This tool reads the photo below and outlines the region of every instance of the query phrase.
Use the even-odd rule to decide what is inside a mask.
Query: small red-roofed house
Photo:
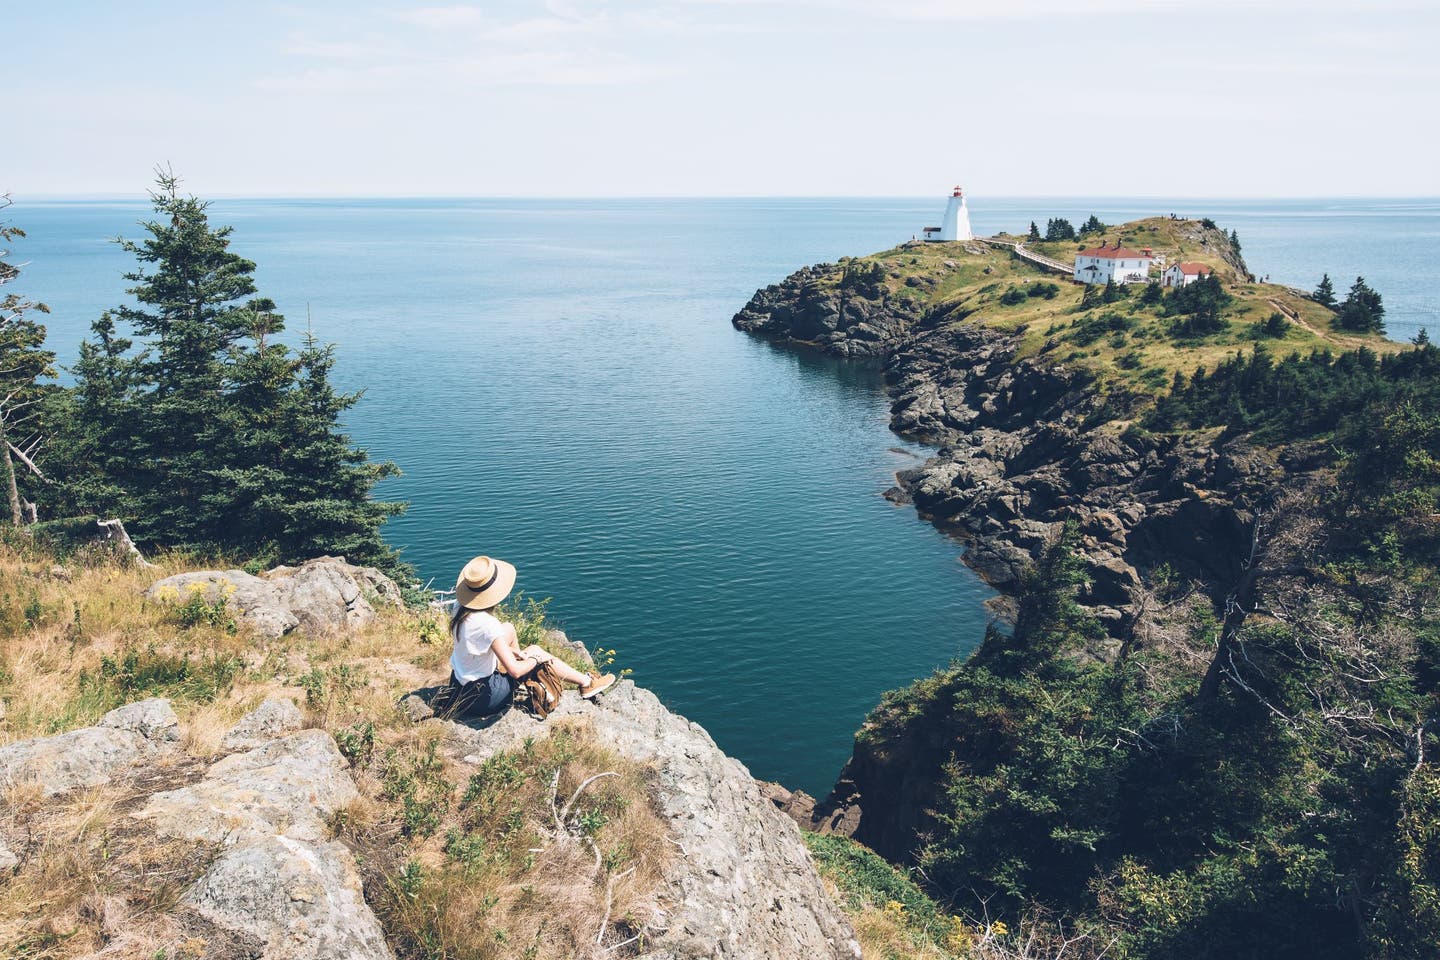
[[[1162,275],[1162,287],[1183,287],[1213,273],[1213,267],[1197,262],[1179,262],[1166,269]]]
[[[1073,279],[1082,282],[1104,284],[1112,280],[1117,284],[1142,283],[1148,281],[1150,267],[1154,260],[1153,252],[1149,249],[1136,250],[1121,246],[1118,241],[1111,247],[1102,242],[1100,246],[1081,250],[1076,256]]]

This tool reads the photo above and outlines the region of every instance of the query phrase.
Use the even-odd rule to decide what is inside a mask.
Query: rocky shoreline
[[[1243,571],[1256,518],[1279,489],[1306,483],[1321,459],[1294,449],[1281,455],[1212,433],[1160,437],[1136,428],[1124,417],[1131,398],[1102,390],[1088,370],[1041,357],[1017,358],[1025,330],[1004,331],[967,318],[962,308],[899,309],[880,283],[866,289],[830,283],[844,267],[819,264],[758,292],[732,320],[736,328],[777,343],[810,344],[840,357],[883,356],[891,398],[891,427],[896,433],[938,448],[925,463],[899,473],[890,500],[914,505],[920,516],[962,541],[967,565],[1003,594],[1017,586],[1024,569],[1068,522],[1079,530],[1078,552],[1091,580],[1078,599],[1101,621],[1107,634],[1080,655],[1110,660],[1149,626],[1154,599],[1153,574],[1165,564],[1173,576],[1200,584],[1218,606]],[[904,758],[868,756],[862,737],[829,798],[817,804],[802,793],[773,789],[771,800],[807,827],[852,835],[892,858],[904,853],[919,826],[879,812],[905,810]]]
[[[1004,592],[1065,522],[1074,522],[1082,533],[1081,552],[1094,581],[1082,597],[1120,641],[1132,627],[1144,588],[1145,572],[1162,560],[1201,582],[1228,583],[1244,559],[1255,511],[1278,482],[1314,467],[1303,460],[1278,461],[1270,452],[1210,435],[1167,437],[1148,435],[1112,414],[1118,398],[1101,395],[1085,370],[1040,358],[1016,359],[1020,337],[945,312],[917,315],[910,309],[892,312],[889,298],[821,292],[812,281],[837,266],[808,267],[757,293],[732,322],[739,329],[779,343],[809,344],[839,356],[883,356],[891,398],[891,427],[897,434],[938,448],[935,456],[900,474],[887,496],[895,502],[913,503],[920,515],[966,544],[965,561],[989,583]]]

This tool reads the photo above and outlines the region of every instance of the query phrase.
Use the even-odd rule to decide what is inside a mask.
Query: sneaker
[[[606,674],[598,677],[591,675],[591,682],[578,688],[581,695],[584,699],[592,699],[614,684],[616,677],[612,674]]]

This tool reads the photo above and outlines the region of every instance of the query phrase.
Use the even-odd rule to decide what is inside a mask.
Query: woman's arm
[[[506,624],[506,634],[494,641],[492,645],[498,661],[506,673],[514,679],[519,679],[537,667],[542,660],[537,656],[525,656],[518,651],[518,639],[512,625]]]

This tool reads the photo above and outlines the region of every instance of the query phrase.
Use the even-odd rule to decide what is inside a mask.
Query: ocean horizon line
[[[917,194],[606,194],[584,195],[546,194],[473,194],[451,193],[418,194],[292,193],[214,193],[204,198],[213,201],[255,200],[262,201],[507,201],[586,202],[753,201],[776,200],[811,201],[853,200],[902,201],[929,201],[944,193]],[[1440,201],[1440,194],[1370,194],[1324,195],[1238,194],[1225,195],[1095,194],[986,194],[972,192],[968,195],[973,199],[1008,201],[1116,201],[1135,202],[1156,201],[1198,203],[1211,202],[1357,202]],[[8,194],[17,205],[26,202],[149,202],[149,193],[38,193],[27,196],[11,190]]]

